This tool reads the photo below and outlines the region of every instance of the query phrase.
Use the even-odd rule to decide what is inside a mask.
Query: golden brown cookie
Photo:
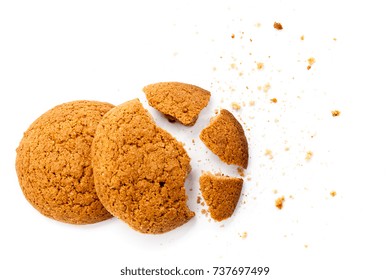
[[[102,221],[111,217],[98,199],[94,186],[93,175],[91,163],[91,146],[97,125],[105,113],[115,106],[106,103],[91,101],[74,101],[57,106],[45,113],[32,123],[24,135],[17,150],[16,169],[21,188],[27,200],[40,212],[44,215],[59,221],[74,224],[88,224]]]
[[[220,159],[228,164],[235,164],[244,168],[247,168],[248,162],[248,143],[243,129],[241,125],[233,115],[228,110],[222,109],[218,115],[212,119],[209,125],[201,131],[200,138],[211,151],[217,155]]]
[[[95,182],[96,190],[101,201],[108,211],[128,224],[138,232],[155,234],[167,232],[182,225],[191,219],[195,215],[186,205],[187,196],[185,192],[184,183],[190,168],[190,159],[182,145],[166,131],[156,126],[150,114],[143,107],[139,100],[135,99],[116,107],[106,114],[98,126],[92,149]]]
[[[149,103],[149,105],[166,115],[169,120],[177,120],[183,124],[189,126],[194,125],[201,110],[208,105],[210,97],[210,92],[194,85],[176,82],[160,82],[162,83],[151,84],[143,88]]]
[[[218,175],[214,175],[208,172],[202,174],[199,180],[200,184],[200,188],[203,197],[207,205],[208,205],[210,214],[213,219],[217,221],[221,221],[230,217],[233,213],[239,200],[243,184],[243,179],[225,176]]]

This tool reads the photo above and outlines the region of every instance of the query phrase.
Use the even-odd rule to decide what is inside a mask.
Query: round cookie
[[[143,107],[139,100],[135,99],[118,106],[106,114],[98,126],[92,148],[95,185],[97,193],[101,201],[108,211],[136,230],[145,233],[157,234],[166,232],[182,225],[191,219],[195,215],[186,205],[187,197],[185,192],[184,183],[190,168],[190,159],[181,144],[167,132],[156,125],[150,115]]]
[[[91,101],[75,101],[56,106],[39,117],[26,131],[17,149],[16,164],[16,170],[21,188],[27,200],[40,212],[44,215],[59,221],[74,224],[89,224],[105,220],[111,217],[109,213],[103,206],[99,200],[94,187],[93,175],[91,163],[91,146],[97,126],[104,114],[115,106],[106,103]]]

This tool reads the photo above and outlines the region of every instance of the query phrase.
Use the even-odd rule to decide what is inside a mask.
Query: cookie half
[[[187,197],[185,192],[184,183],[190,168],[190,159],[181,144],[167,132],[156,125],[151,116],[143,107],[139,100],[135,99],[116,107],[106,114],[98,126],[92,148],[95,184],[99,198],[108,211],[138,231],[144,233],[159,234],[175,229],[190,220],[195,215],[186,205]]]
[[[230,217],[233,213],[239,200],[243,184],[243,179],[239,178],[225,176],[219,175],[214,175],[208,172],[202,174],[199,180],[200,184],[200,188],[203,197],[205,201],[209,208],[208,209],[212,218],[217,221],[221,221],[226,219]]]
[[[95,190],[91,162],[91,146],[97,126],[104,114],[115,106],[106,103],[91,101],[74,101],[57,106],[40,116],[26,131],[17,149],[16,164],[16,170],[21,188],[27,200],[40,212],[44,215],[59,221],[74,224],[89,224],[105,220],[112,217],[100,202]]]
[[[149,105],[166,115],[168,119],[174,121],[176,120],[185,125],[190,126],[194,125],[202,109],[207,106],[210,98],[210,92],[197,86],[189,84],[177,82],[163,82],[159,83],[153,84],[144,87],[143,91],[145,92]]]
[[[214,153],[223,161],[228,164],[234,164],[247,169],[249,155],[248,152],[248,143],[243,128],[236,118],[227,109],[222,109],[216,117],[212,118],[210,123],[206,128],[201,131],[200,138],[209,149]]]

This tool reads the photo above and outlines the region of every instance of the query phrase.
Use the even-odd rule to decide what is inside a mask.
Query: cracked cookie
[[[116,107],[106,114],[98,126],[92,147],[92,151],[95,185],[97,193],[102,203],[110,213],[124,221],[134,229],[143,233],[158,234],[172,230],[184,224],[195,215],[186,205],[187,198],[184,185],[185,180],[190,170],[190,159],[182,145],[167,132],[157,126],[151,116],[138,99],[134,99]]]
[[[160,83],[152,84],[143,88],[150,106],[153,107],[162,113],[171,121],[178,121],[186,126],[190,126],[194,125],[202,109],[207,106],[210,98],[210,92],[194,85],[177,82],[162,82]]]
[[[35,120],[25,133],[17,149],[16,164],[16,169],[20,185],[26,199],[40,212],[44,215],[59,221],[74,224],[89,224],[105,220],[111,217],[98,199],[94,186],[91,162],[91,146],[97,125],[105,113],[115,106],[106,103],[91,101],[75,101],[56,106]]]
[[[214,175],[208,172],[202,174],[199,180],[200,184],[200,188],[203,197],[205,201],[209,208],[208,209],[212,218],[217,221],[221,221],[226,219],[230,217],[233,213],[239,200],[243,184],[243,179],[239,178],[225,176],[219,175]]]
[[[222,109],[218,115],[211,119],[211,121],[209,125],[201,131],[200,138],[209,149],[223,161],[228,164],[234,164],[246,168],[248,164],[248,143],[243,129],[241,125],[234,116],[227,109]]]

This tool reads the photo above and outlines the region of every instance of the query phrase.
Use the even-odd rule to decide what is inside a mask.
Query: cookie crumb
[[[201,197],[199,196],[197,196],[197,204],[200,204],[201,200]]]
[[[240,104],[236,102],[232,102],[231,106],[233,110],[240,110],[241,108]]]
[[[313,152],[312,151],[308,151],[306,154],[305,158],[307,161],[311,160],[311,159],[313,156]]]
[[[273,27],[277,30],[282,30],[283,28],[282,24],[277,22],[274,22]]]
[[[239,168],[238,166],[237,171],[241,177],[244,177],[245,176],[244,169],[240,167]]]
[[[330,194],[332,197],[335,197],[337,193],[335,192],[337,191],[331,191]]]
[[[332,113],[333,118],[334,117],[338,117],[340,115],[340,111],[338,110],[333,110]]]
[[[278,190],[274,189],[273,192],[275,194],[279,193],[278,192]]]
[[[233,40],[235,38],[235,34],[232,34],[231,37]]]
[[[277,101],[277,98],[273,98],[269,100],[273,103],[277,103],[278,99]]]
[[[280,197],[275,200],[275,206],[280,210],[283,208],[283,204],[285,200],[284,196],[282,196]]]
[[[259,62],[258,64],[257,62],[257,68],[258,70],[262,70],[264,67],[264,63]]]
[[[307,70],[309,70],[313,67],[312,66],[316,61],[314,57],[309,57],[311,58],[307,58],[309,59],[307,60],[309,65],[307,66]]]
[[[300,40],[304,41],[303,40],[305,39],[303,34],[300,38]]]
[[[307,58],[309,59],[307,60],[309,64],[309,65],[313,65],[316,61],[314,57],[309,57],[311,58]]]
[[[303,245],[305,246],[303,247],[308,248],[308,245],[306,244]]]
[[[248,234],[247,233],[246,231],[244,232],[241,234],[240,233],[240,238],[245,239],[246,239]]]
[[[272,160],[273,159],[273,155],[271,150],[267,149],[266,148],[265,155],[266,157],[267,155],[269,159]]]
[[[208,212],[204,209],[202,209],[201,212],[201,214],[205,215],[207,217],[208,216]]]
[[[250,100],[252,101],[249,101],[249,106],[254,106],[255,105],[255,101],[254,100]]]
[[[268,92],[271,87],[270,83],[267,83],[263,86],[263,90],[266,94]]]

